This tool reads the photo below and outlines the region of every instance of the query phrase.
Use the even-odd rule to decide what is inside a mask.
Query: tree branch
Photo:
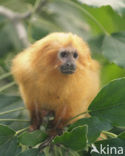
[[[47,2],[47,0],[40,0],[39,2],[34,9],[35,10],[28,11],[25,13],[18,13],[11,10],[3,6],[0,6],[0,15],[4,16],[13,24],[13,28],[14,27],[17,34],[18,38],[20,41],[23,47],[23,48],[27,48],[30,44],[29,39],[28,41],[28,36],[24,25],[23,22],[23,20],[28,18],[31,17],[34,12],[39,12],[42,8]]]
[[[22,15],[11,10],[3,6],[0,6],[0,15],[4,16],[9,20],[11,20],[9,21],[13,24],[13,28],[14,27],[17,34],[18,38],[20,41],[23,47],[24,48],[28,47],[30,44],[28,40],[28,38],[26,30],[24,25],[21,19],[22,17]]]
[[[28,17],[32,16],[33,13],[38,12],[41,10],[42,10],[43,7],[47,4],[48,0],[40,0],[38,4],[36,4],[36,8],[35,6],[34,10],[26,12],[27,13],[22,14],[20,18],[25,19],[30,18]]]
[[[18,21],[14,21],[13,23],[13,27],[14,26],[17,33],[18,37],[21,42],[23,47],[25,48],[29,47],[30,43],[28,39],[28,36],[24,25],[19,19]]]

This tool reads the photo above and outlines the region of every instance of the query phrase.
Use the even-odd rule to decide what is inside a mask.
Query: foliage
[[[11,20],[0,13],[0,73],[0,147],[0,156],[53,156],[77,156],[90,155],[95,156],[100,154],[96,152],[91,152],[93,143],[99,151],[100,145],[114,147],[125,147],[125,95],[124,97],[125,89],[125,50],[124,52],[125,46],[124,44],[125,40],[125,10],[124,6],[125,4],[124,0],[111,0],[107,1],[103,0],[101,1],[95,0],[91,1],[79,0],[50,0],[46,1],[36,0],[1,0],[0,5],[5,7],[16,13],[16,12],[22,15],[22,13],[27,14],[28,9],[29,16],[22,18],[20,22],[25,30],[28,41],[33,42],[43,37],[49,33],[57,31],[72,32],[79,35],[88,42],[92,52],[92,56],[100,62],[101,66],[101,86],[102,88],[89,107],[87,112],[83,112],[83,114],[88,113],[92,116],[91,117],[83,118],[68,126],[66,128],[62,135],[56,137],[48,144],[41,149],[40,150],[41,144],[45,145],[47,141],[48,137],[46,133],[46,127],[44,126],[39,130],[32,132],[27,131],[29,124],[29,118],[28,113],[24,106],[17,88],[13,79],[11,76],[10,69],[11,61],[17,52],[21,51],[25,47],[21,41],[18,32],[15,28],[15,26]],[[99,141],[100,134],[105,134],[108,138]],[[41,1],[42,4],[39,10],[39,8]],[[108,155],[113,155],[114,153],[110,154]]]

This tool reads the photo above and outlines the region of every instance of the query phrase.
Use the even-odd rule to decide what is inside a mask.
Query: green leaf
[[[5,26],[0,30],[1,31],[0,36],[0,44],[1,42],[0,51],[0,56],[5,56],[5,54],[10,53],[10,55],[12,51],[21,51],[23,47],[21,42],[20,41],[18,36],[11,22],[6,22]],[[7,36],[9,37],[6,37]]]
[[[115,12],[110,6],[104,6],[99,8],[95,7],[92,7],[85,4],[76,3],[83,12],[84,17],[86,21],[87,21],[91,28],[93,32],[97,34],[97,33],[110,34],[114,32],[116,32],[120,31],[125,30],[124,26],[122,25],[125,25],[124,21],[125,19],[125,17],[122,17]]]
[[[109,1],[101,0],[102,1],[94,0],[90,1],[82,0],[77,0],[80,2],[88,5],[94,7],[99,7],[109,5],[116,11],[121,15],[121,14],[125,13],[125,7],[124,9],[125,3],[125,1],[123,0],[118,0],[120,1],[116,0],[107,0]]]
[[[18,138],[20,143],[21,143],[28,146],[34,146],[40,143],[46,139],[47,138],[47,134],[44,132],[40,130],[35,130],[37,131],[29,132],[25,132],[20,135],[19,136]]]
[[[87,145],[87,135],[86,137],[87,133],[87,126],[80,126],[75,128],[70,132],[66,132],[61,136],[56,136],[54,140],[54,143],[58,144],[62,144],[67,147],[77,151],[84,149]]]
[[[90,15],[86,16],[85,17],[86,21],[87,21],[91,28],[92,32],[94,32],[94,34],[101,34],[110,35],[110,34],[115,32],[124,31],[125,29],[125,21],[124,23],[125,18],[123,17],[122,17],[115,12],[114,12],[110,6],[107,6],[99,8],[95,8],[84,5],[82,5],[83,10],[84,10]]]
[[[3,144],[13,137],[15,133],[15,131],[4,125],[0,125],[0,145]]]
[[[125,69],[123,68],[121,68],[115,64],[109,63],[108,63],[104,64],[104,65],[101,69],[101,82],[103,86],[111,81],[111,80],[116,79],[123,77],[125,77]]]
[[[121,78],[113,81],[107,85],[103,88],[102,89],[98,94],[91,104],[88,109],[91,115],[96,117],[100,119],[101,120],[106,121],[110,124],[114,126],[125,126],[125,95],[124,97],[125,89],[125,78]]]
[[[10,111],[9,110],[14,108],[18,108],[18,102],[20,101],[20,97],[16,96],[10,96],[2,94],[0,94],[0,112],[6,111]],[[19,107],[24,105],[22,104],[24,103],[20,104],[19,103]]]
[[[13,0],[9,1],[9,0],[4,1],[6,0],[1,0],[0,3],[2,5],[16,12],[20,12],[18,13],[23,12],[24,12],[24,13],[28,11],[29,9],[29,4],[28,6],[26,2],[25,4],[25,0],[20,0],[22,1],[18,0]],[[32,0],[28,0],[30,1]]]
[[[117,136],[121,139],[125,139],[125,131],[121,133]]]
[[[51,23],[56,25],[58,28],[54,27],[56,28],[56,31],[71,32],[72,32],[84,37],[86,40],[90,34],[88,33],[89,29],[88,23],[86,22],[84,17],[83,12],[76,3],[75,3],[71,1],[63,0],[57,1],[59,0],[53,0],[48,3],[47,8],[49,14],[48,17],[50,17],[49,22],[51,21]],[[51,29],[50,27],[49,29]],[[43,17],[44,19],[44,16]]]
[[[36,1],[37,0],[21,0],[23,1],[30,4],[34,5]]]
[[[55,0],[47,4],[47,6],[48,10],[54,15],[53,19],[53,23],[57,24],[62,30],[67,32],[68,31],[75,33],[81,36],[86,40],[87,39],[91,36],[92,32],[95,34],[108,34],[108,35],[114,32],[123,31],[125,30],[125,17],[122,17],[115,12],[110,6],[104,6],[100,8],[97,8],[89,6],[84,4],[78,3],[78,1],[74,0],[70,1],[64,0],[57,1],[59,0]],[[64,11],[65,9],[65,13]],[[69,21],[70,19],[70,23]]]
[[[45,154],[41,152],[40,153],[38,149],[28,149],[30,150],[25,150],[27,151],[22,152],[16,156],[45,156]]]
[[[8,140],[8,141],[1,145],[0,146],[0,156],[16,156],[21,150],[20,146],[18,144],[17,138],[16,137],[12,137],[12,138]]]
[[[122,67],[125,67],[125,43],[124,45],[125,41],[125,32],[120,32],[122,33],[115,33],[110,36],[105,36],[102,47],[102,51],[105,57],[109,59],[112,63],[113,62],[118,65]]]
[[[92,37],[87,41],[88,43],[90,48],[93,55],[93,57],[96,51],[97,52],[99,53],[102,52],[102,46],[105,35],[100,35]],[[102,62],[101,61],[101,63],[102,63]],[[93,53],[94,53],[94,54],[93,54]]]
[[[60,146],[53,144],[52,148],[51,145],[46,147],[43,151],[44,151],[45,155],[46,156],[80,156],[77,151],[75,151],[69,148],[63,147],[65,146]]]
[[[74,128],[76,127],[86,125],[84,124],[88,125],[88,135],[87,133],[88,142],[89,144],[95,142],[100,135],[101,131],[103,130],[107,131],[111,129],[112,127],[108,122],[101,120],[100,120],[96,117],[92,117],[88,118],[84,118],[79,120],[74,123],[75,124],[70,125],[69,129],[70,131]]]
[[[0,113],[1,113],[12,110],[22,107],[24,107],[24,105],[20,97],[16,96],[15,96],[0,94]],[[19,111],[16,111],[11,113],[3,114],[5,115],[0,115],[0,119],[26,119],[27,121],[28,117],[28,114],[26,110],[21,111],[23,110]],[[23,128],[29,125],[28,122],[20,122],[12,121],[14,122],[10,121],[0,121],[1,124],[5,124],[10,126],[12,128],[16,130],[22,129]]]
[[[49,33],[56,31],[62,31],[58,26],[56,23],[50,21],[50,17],[48,20],[44,17],[41,17],[35,14],[34,17],[34,21],[33,19],[30,23],[29,32],[31,37],[32,35],[33,40],[38,40],[45,36]],[[49,16],[51,16],[50,14]],[[42,24],[42,28],[41,26]]]
[[[122,67],[125,67],[125,51],[124,53],[125,46],[124,41],[125,43],[125,32],[117,32],[119,33],[114,33],[108,36],[106,35],[99,36],[92,38],[89,40],[88,41],[89,44],[91,48],[92,53],[93,52],[99,52],[103,54],[105,58],[106,58],[111,62],[116,63],[114,64],[118,65]],[[114,74],[116,73],[111,73]],[[94,56],[94,53],[93,54]]]

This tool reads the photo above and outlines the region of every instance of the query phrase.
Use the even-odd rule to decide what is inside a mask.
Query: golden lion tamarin
[[[52,125],[58,129],[63,127],[67,122],[71,118],[83,112],[87,111],[88,106],[96,95],[99,89],[99,66],[97,62],[91,58],[90,51],[86,43],[79,37],[70,33],[53,33],[38,41],[28,48],[19,54],[14,58],[12,68],[12,72],[19,86],[20,91],[23,99],[30,113],[32,123],[30,129],[34,130],[39,128],[42,122],[43,117],[50,112],[54,112],[55,117]]]

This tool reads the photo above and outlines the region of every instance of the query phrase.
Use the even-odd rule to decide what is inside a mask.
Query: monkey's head
[[[34,51],[37,51],[34,53],[34,57],[32,57],[34,61],[35,70],[39,70],[39,72],[44,71],[47,73],[53,73],[53,76],[55,72],[60,74],[61,72],[61,76],[64,75],[74,75],[75,73],[79,73],[80,70],[85,70],[83,69],[91,67],[91,63],[92,61],[89,49],[87,45],[81,38],[76,35],[74,35],[71,33],[52,33],[36,43],[33,47],[34,47]]]
[[[77,65],[76,66],[76,61],[78,58],[79,57],[78,54],[77,50],[73,48],[67,47],[69,48],[61,48],[58,53],[58,58],[60,61],[61,62],[59,67],[59,71],[64,74],[72,74],[76,71]]]

